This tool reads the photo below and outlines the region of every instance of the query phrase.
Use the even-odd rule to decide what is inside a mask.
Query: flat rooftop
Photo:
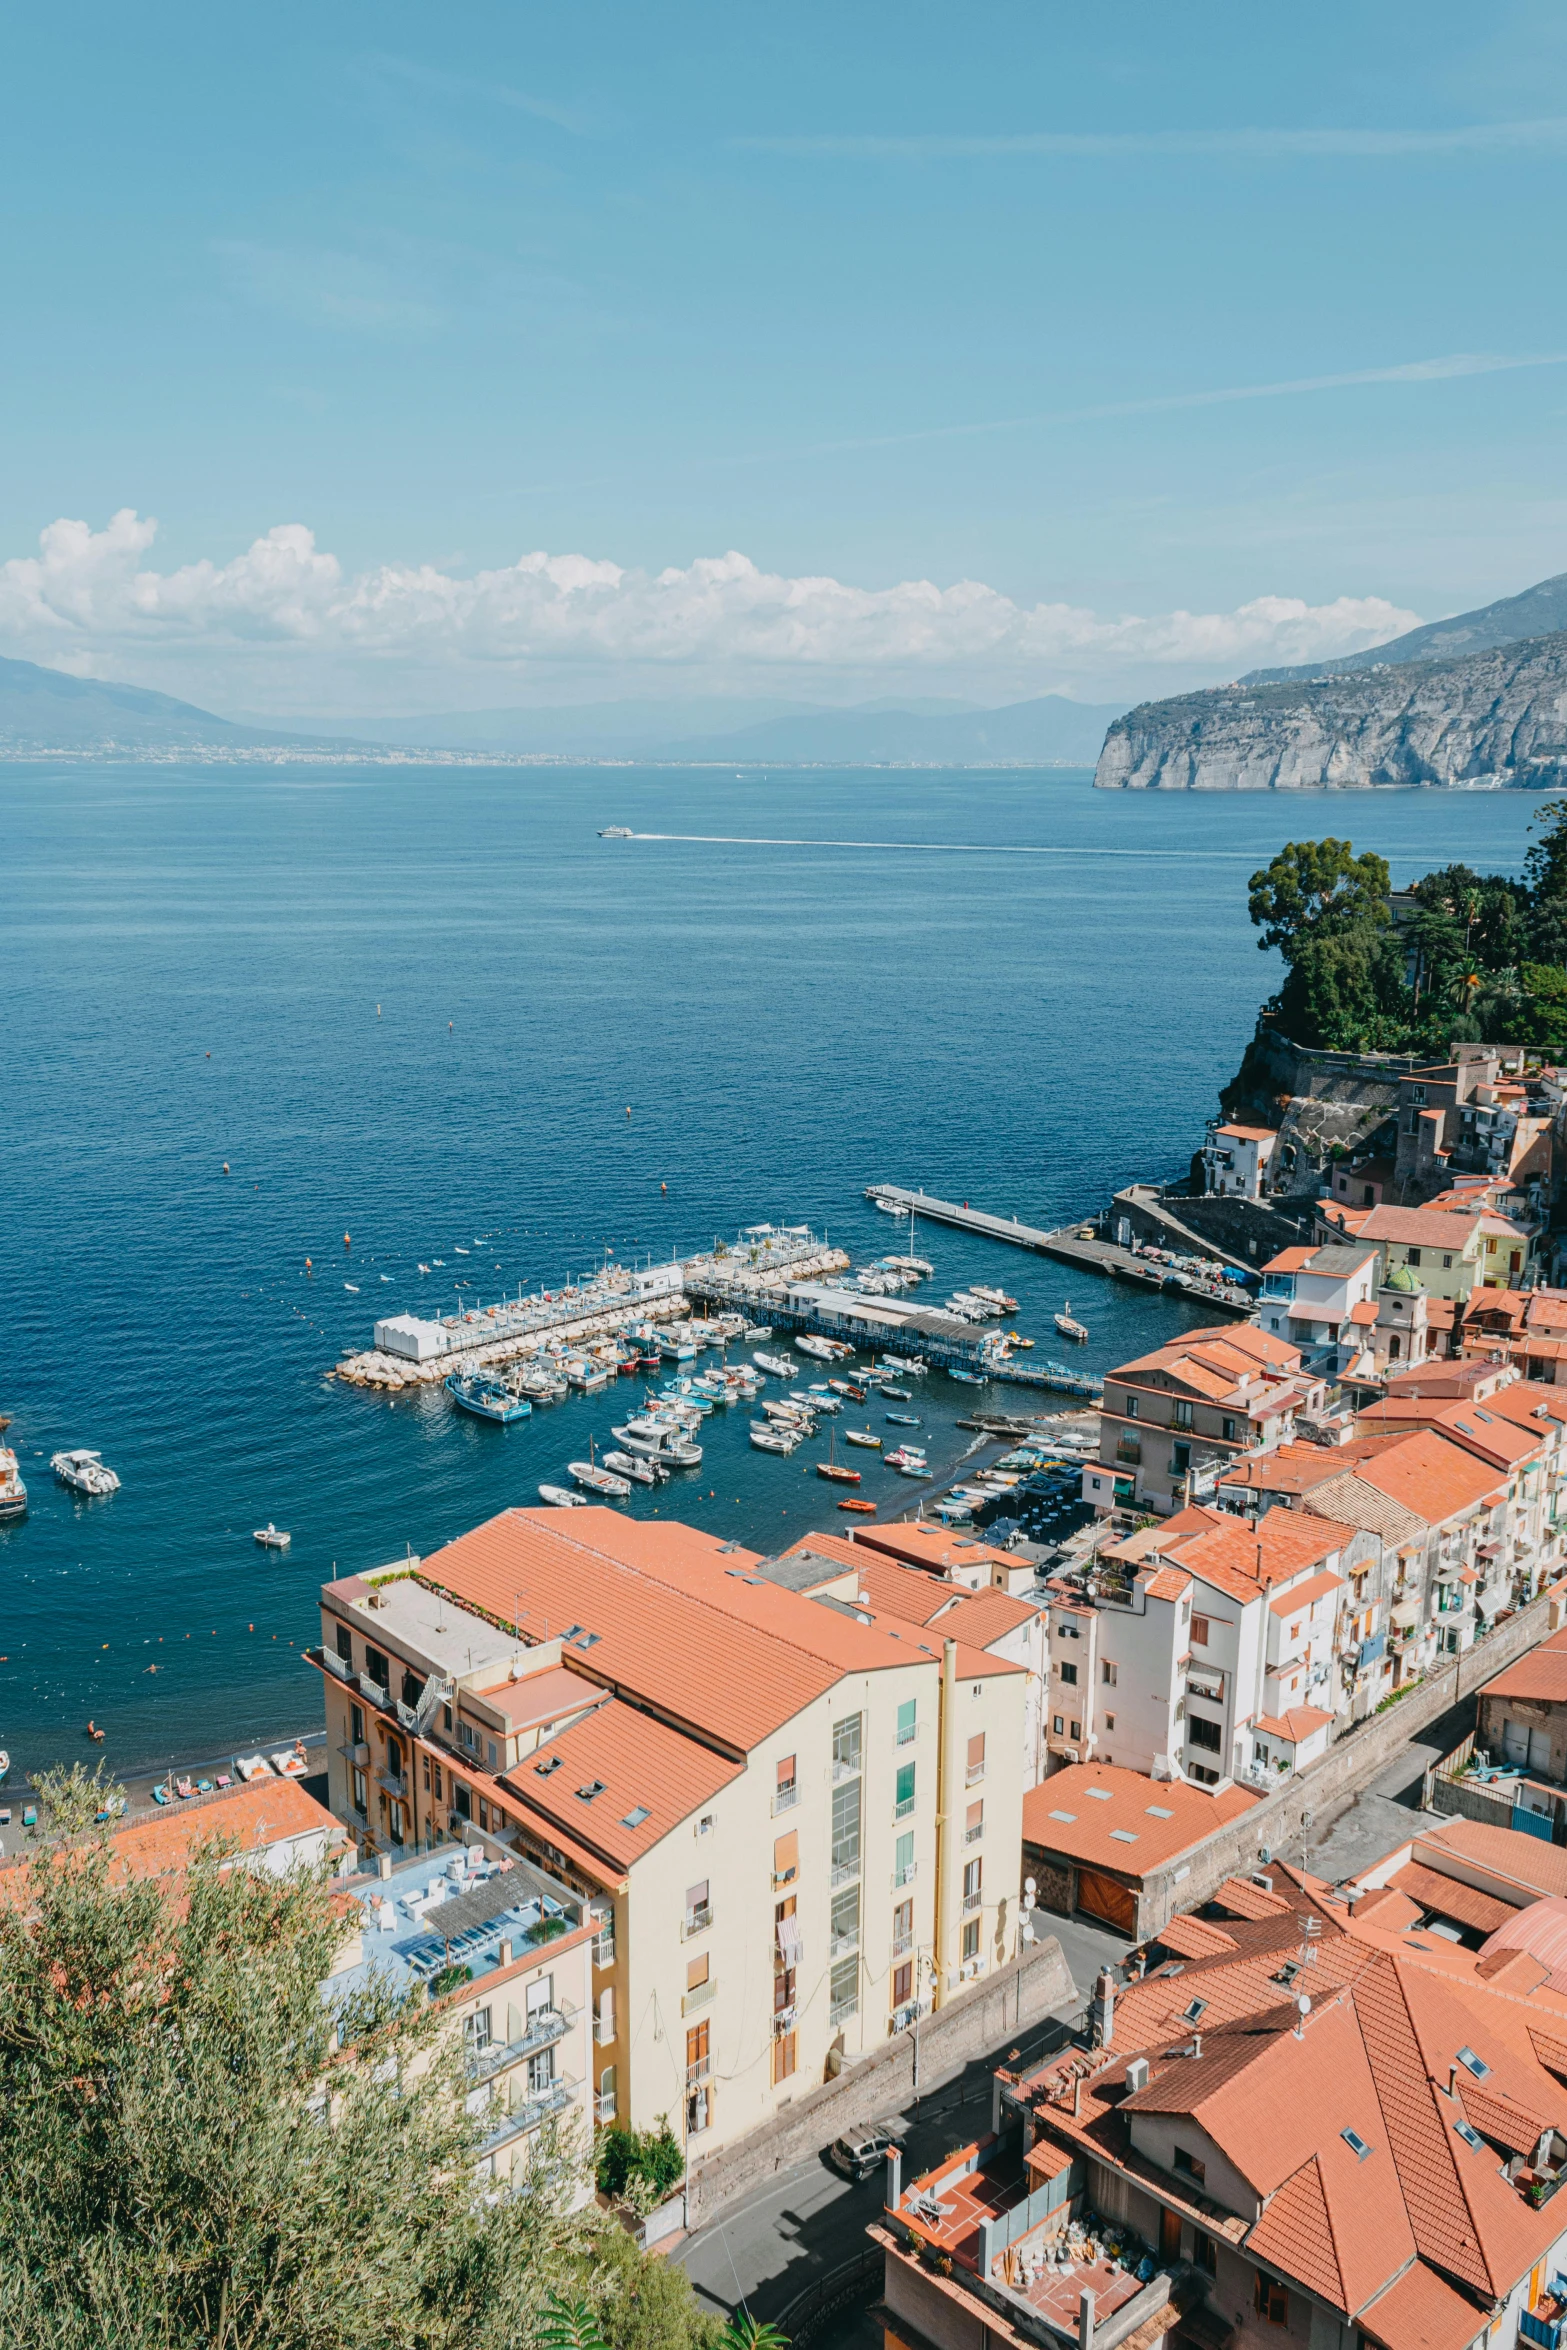
[[[344,1888],[360,1907],[364,1956],[356,1963],[329,1978],[328,1991],[362,1988],[374,1969],[404,1992],[426,1985],[449,1963],[465,1963],[476,1981],[501,1966],[500,1942],[511,1940],[514,1958],[526,1957],[531,1934],[557,1919],[568,1933],[582,1925],[582,1903],[571,1891],[525,1861],[514,1861],[510,1867],[482,1855],[481,1848],[448,1845],[412,1859],[386,1877],[351,1879]]]
[[[371,1576],[354,1576],[326,1586],[323,1595],[329,1606],[349,1620],[374,1646],[403,1643],[455,1680],[478,1674],[501,1679],[515,1655],[526,1665],[529,1646],[405,1573],[378,1585]]]

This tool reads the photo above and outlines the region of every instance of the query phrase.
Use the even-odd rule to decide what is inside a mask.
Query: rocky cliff
[[[1567,787],[1567,631],[1493,647],[1462,658],[1433,660],[1269,683],[1237,684],[1138,706],[1109,727],[1096,771],[1096,788],[1178,790],[1349,789],[1498,784],[1537,789]]]

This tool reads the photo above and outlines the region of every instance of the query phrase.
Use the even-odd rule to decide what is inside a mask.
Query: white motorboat
[[[744,1339],[750,1343],[764,1342],[773,1336],[772,1326],[756,1324],[746,1326],[743,1332]]]
[[[1063,1310],[1053,1316],[1055,1327],[1065,1336],[1079,1342],[1086,1342],[1090,1334],[1088,1328],[1072,1315],[1071,1302],[1068,1298],[1064,1303]]]
[[[599,829],[598,837],[608,839],[630,839],[634,837],[631,828],[617,825]]]
[[[815,1359],[829,1361],[852,1354],[853,1349],[812,1334],[797,1335],[793,1342],[797,1350]]]
[[[588,1505],[586,1496],[552,1484],[541,1483],[538,1488],[539,1498],[550,1506],[572,1508]]]
[[[273,1523],[269,1521],[266,1527],[253,1530],[253,1540],[262,1547],[279,1550],[287,1548],[291,1543],[291,1532],[277,1529]]]
[[[753,1424],[750,1431],[750,1443],[754,1448],[780,1455],[790,1455],[800,1440],[796,1436],[767,1424]]]
[[[106,1496],[121,1488],[119,1476],[106,1466],[96,1451],[78,1448],[58,1451],[51,1456],[50,1466],[57,1480],[74,1491],[90,1497]]]
[[[795,1366],[789,1358],[776,1354],[765,1354],[758,1352],[752,1359],[763,1372],[776,1376],[787,1377],[793,1375]]]
[[[887,1464],[906,1476],[923,1478],[929,1475],[927,1460],[924,1453],[916,1448],[905,1445],[890,1453],[884,1455]]]
[[[612,1498],[628,1498],[631,1489],[629,1480],[590,1461],[575,1461],[568,1464],[568,1473],[576,1483],[593,1493]]]
[[[792,1390],[790,1401],[812,1412],[835,1416],[843,1410],[842,1400],[830,1394],[803,1393]]]
[[[972,1283],[969,1294],[990,1304],[1003,1313],[1010,1314],[1018,1311],[1018,1301],[999,1289]]]
[[[662,1420],[643,1417],[614,1427],[612,1432],[618,1445],[623,1449],[653,1461],[673,1466],[686,1467],[699,1465],[703,1456],[701,1447],[689,1441],[679,1429]]]
[[[604,1467],[637,1484],[650,1487],[656,1486],[660,1481],[658,1473],[647,1459],[622,1451],[606,1453]]]
[[[21,1476],[15,1453],[0,1443],[0,1522],[25,1515],[28,1505],[27,1488]],[[0,1417],[0,1436],[9,1424],[5,1417]]]

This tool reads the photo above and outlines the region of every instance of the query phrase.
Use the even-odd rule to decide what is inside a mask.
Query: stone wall
[[[1304,1815],[1318,1830],[1343,1810],[1418,1732],[1482,1686],[1552,1629],[1560,1606],[1552,1593],[1546,1593],[1382,1713],[1372,1716],[1342,1737],[1318,1764],[1290,1780],[1226,1826],[1144,1880],[1142,1930],[1146,1938],[1178,1911],[1192,1910],[1208,1898],[1225,1877],[1259,1869],[1261,1848],[1280,1855],[1289,1846],[1298,1856]]]
[[[1108,1227],[1112,1238],[1118,1218],[1125,1214],[1137,1238],[1181,1252],[1213,1255],[1247,1267],[1260,1267],[1281,1251],[1309,1238],[1312,1214],[1309,1202],[1272,1204],[1215,1195],[1199,1197],[1144,1185],[1133,1185],[1114,1195]]]
[[[805,2091],[764,2125],[691,2167],[687,2193],[688,2227],[703,2224],[722,2206],[794,2163],[820,2151],[842,2133],[900,2109],[913,2095],[913,2035],[905,2030],[829,2082]],[[1049,1936],[990,1974],[979,1989],[968,1992],[919,2024],[921,2094],[955,2077],[970,2063],[1001,2048],[1018,2031],[1074,2001],[1076,1988],[1058,1941]]]

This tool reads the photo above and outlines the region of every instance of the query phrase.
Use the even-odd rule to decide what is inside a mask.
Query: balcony
[[[829,2007],[829,2026],[835,2026],[858,2013],[858,1996],[857,1992],[840,2000],[832,2002]]]
[[[981,1891],[977,1891],[964,1893],[962,1900],[962,1913],[966,1915],[980,1910],[983,1903],[983,1896]]]
[[[372,1680],[368,1674],[360,1673],[357,1678],[360,1691],[370,1705],[380,1710],[385,1710],[389,1702],[389,1692],[384,1686]]]
[[[834,1859],[831,1869],[830,1883],[833,1891],[859,1879],[862,1866],[860,1854],[856,1852],[851,1858]]]
[[[477,2151],[480,2158],[486,2157],[568,2107],[577,2083],[563,2076],[509,2112],[498,2127],[480,2141]]]
[[[895,1744],[899,1747],[915,1742],[918,1735],[919,1726],[917,1720],[914,1724],[898,1728]]]
[[[347,1682],[355,1679],[351,1663],[334,1652],[323,1648],[315,1653],[319,1654],[322,1665],[342,1681]]]
[[[916,1799],[912,1795],[894,1804],[893,1818],[895,1822],[912,1816],[916,1807]]]
[[[834,1784],[842,1783],[859,1776],[861,1771],[861,1762],[857,1755],[851,1760],[834,1757],[831,1768],[831,1777]]]
[[[374,1775],[377,1784],[396,1800],[406,1800],[410,1792],[409,1783],[400,1775],[384,1768],[378,1768]]]
[[[599,2092],[595,2102],[595,2119],[600,2126],[610,2126],[615,2122],[617,2113],[617,2103],[615,2090]]]
[[[711,2076],[712,2059],[710,2055],[700,2058],[686,2066],[685,2075],[686,2085],[688,2089],[708,2080]]]
[[[983,1824],[980,1823],[964,1829],[963,1841],[965,1845],[970,1845],[980,1840],[983,1834]]]
[[[858,1953],[860,1946],[860,1930],[857,1926],[845,1932],[831,1935],[829,1941],[829,1958],[834,1960]]]
[[[966,1767],[965,1778],[965,1786],[972,1786],[981,1782],[985,1775],[985,1765],[982,1761],[976,1764],[970,1764]]]
[[[799,1801],[799,1790],[797,1782],[784,1787],[779,1787],[772,1799],[771,1808],[772,1815],[776,1816],[795,1807]]]
[[[547,2009],[536,2012],[521,2037],[503,2044],[492,2044],[467,2056],[466,2067],[469,2077],[477,2082],[489,2079],[523,2058],[557,2042],[565,2035],[574,2016],[575,2010]]]
[[[690,1938],[711,1926],[713,1917],[711,1901],[685,1912],[682,1930],[682,1938]]]
[[[1123,1439],[1116,1444],[1114,1459],[1116,1465],[1130,1467],[1141,1466],[1142,1456],[1140,1441]]]
[[[781,2009],[775,2010],[772,2019],[772,2029],[774,2036],[781,2036],[795,2029],[797,2022],[797,2006],[792,2003]]]
[[[606,2011],[601,2009],[595,2013],[593,2021],[593,2040],[600,2046],[612,2043],[617,2038],[617,2025],[613,2010]]]
[[[706,1982],[693,1988],[683,1995],[681,2003],[681,2011],[683,2015],[697,2011],[711,2003],[715,1995],[716,1985],[711,1976]]]
[[[917,1872],[917,1861],[910,1861],[900,1869],[895,1869],[892,1875],[891,1883],[894,1890],[900,1889],[913,1881]]]
[[[595,1967],[602,1970],[612,1967],[615,1962],[616,1950],[613,1923],[595,1935],[592,1950],[592,1960]]]
[[[912,1933],[907,1933],[893,1938],[892,1956],[895,1960],[907,1956],[914,1950],[914,1939]]]

